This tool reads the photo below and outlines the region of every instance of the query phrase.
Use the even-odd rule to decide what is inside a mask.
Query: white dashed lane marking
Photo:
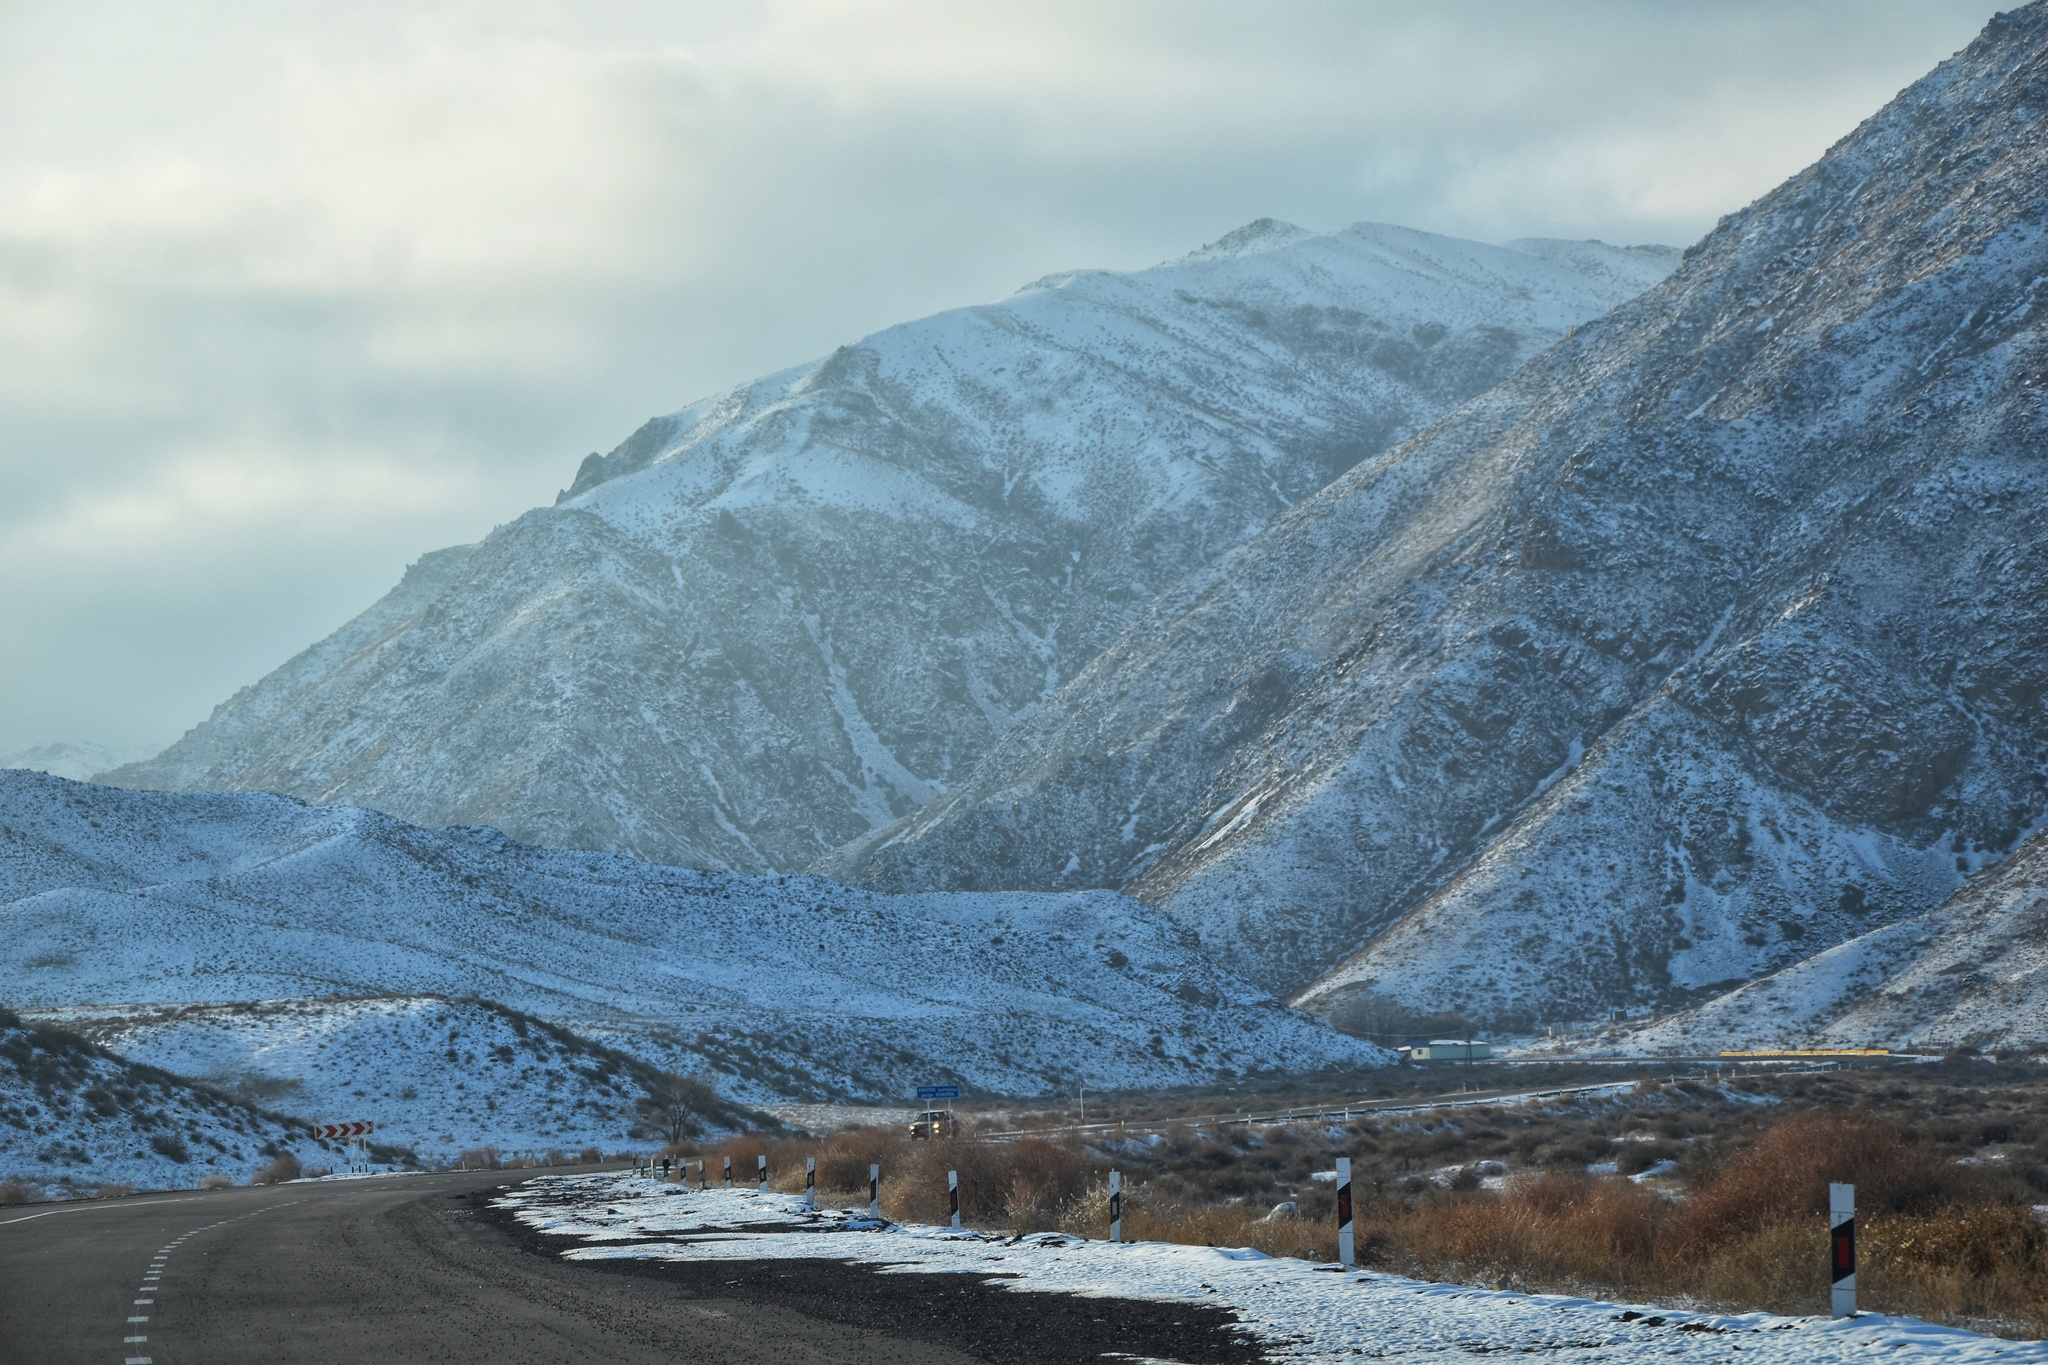
[[[137,1292],[152,1296],[133,1299],[131,1307],[153,1309],[156,1293],[161,1290],[160,1280],[170,1254],[189,1238],[201,1232],[213,1230],[269,1210],[260,1208],[231,1219],[224,1219],[187,1232],[169,1242],[152,1257]],[[145,1355],[123,1355],[123,1365],[153,1365],[152,1357]],[[124,1347],[147,1345],[147,1334],[129,1334],[122,1337]],[[146,1324],[151,1320],[148,1313],[128,1315],[126,1321],[128,1325]],[[294,1200],[268,1208],[287,1207],[300,1201]]]

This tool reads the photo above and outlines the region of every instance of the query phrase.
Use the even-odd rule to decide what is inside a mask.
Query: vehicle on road
[[[927,1139],[954,1136],[957,1130],[955,1119],[951,1111],[927,1110],[917,1116],[908,1126],[909,1135],[914,1139]]]

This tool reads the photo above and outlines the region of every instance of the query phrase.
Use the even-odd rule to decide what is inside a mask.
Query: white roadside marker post
[[[870,1195],[869,1214],[870,1218],[879,1220],[880,1216],[879,1205],[879,1164],[871,1164],[870,1171]]]
[[[951,1228],[958,1229],[961,1225],[961,1219],[959,1203],[958,1174],[956,1170],[948,1170],[948,1185],[950,1222]]]
[[[1112,1170],[1109,1175],[1110,1242],[1122,1242],[1121,1180],[1120,1171]]]
[[[805,1200],[808,1207],[816,1208],[817,1203],[815,1188],[816,1157],[806,1157],[805,1190]]]
[[[757,1174],[758,1192],[763,1193],[768,1192],[768,1180],[767,1163],[765,1154],[759,1154],[757,1158]]]
[[[708,1191],[708,1160],[700,1158],[698,1162],[700,1175],[700,1192]]]
[[[1853,1184],[1831,1183],[1830,1190],[1831,1255],[1830,1266],[1832,1288],[1831,1312],[1834,1319],[1856,1315],[1856,1261]]]
[[[1347,1271],[1355,1267],[1353,1220],[1353,1203],[1351,1161],[1349,1157],[1339,1156],[1335,1162],[1339,1261]]]
[[[725,1155],[723,1159],[723,1175],[724,1187],[729,1190],[733,1188],[732,1163],[730,1155]]]

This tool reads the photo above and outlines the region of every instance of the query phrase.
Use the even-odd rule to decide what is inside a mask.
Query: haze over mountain
[[[1325,235],[1262,219],[1179,261],[1133,273],[1081,271],[1045,278],[1005,301],[908,323],[647,424],[610,454],[587,459],[555,507],[533,510],[478,543],[427,554],[369,611],[230,700],[161,756],[107,774],[118,785],[184,790],[274,790],[317,801],[357,803],[426,825],[489,824],[540,845],[613,850],[706,869],[792,870],[944,793],[998,736],[1080,670],[1149,600],[1348,468],[1491,385],[1560,336],[1660,279],[1675,258],[1669,249],[1533,240],[1495,247],[1368,223]]]
[[[1681,1005],[1936,905],[1972,870],[2006,855],[2048,810],[2048,481],[2041,398],[2048,375],[2048,9],[2011,13],[1769,196],[1724,220],[1661,286],[1590,325],[1411,441],[1373,457],[1171,591],[1048,705],[1020,721],[946,796],[821,869],[883,888],[1117,887],[1161,905],[1238,971],[1319,1010],[1364,991],[1413,1009],[1461,1008],[1496,1024],[1581,1019]]]

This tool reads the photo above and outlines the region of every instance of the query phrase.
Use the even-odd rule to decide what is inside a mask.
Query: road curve
[[[542,1239],[486,1207],[486,1196],[541,1172],[471,1172],[172,1193],[0,1210],[0,1365],[413,1365],[678,1365],[961,1365],[1068,1365],[1117,1358],[1172,1359],[1194,1365],[1246,1365],[1261,1358],[1226,1309],[1009,1291],[976,1275],[891,1275],[840,1262],[566,1262]]]
[[[975,1358],[945,1346],[856,1329],[754,1303],[680,1294],[654,1278],[607,1274],[523,1250],[466,1195],[517,1182],[523,1173],[499,1171],[178,1193],[56,1206],[0,1209],[0,1361],[7,1365],[99,1365],[148,1360],[152,1365],[415,1362],[596,1363],[683,1362],[963,1362]]]

